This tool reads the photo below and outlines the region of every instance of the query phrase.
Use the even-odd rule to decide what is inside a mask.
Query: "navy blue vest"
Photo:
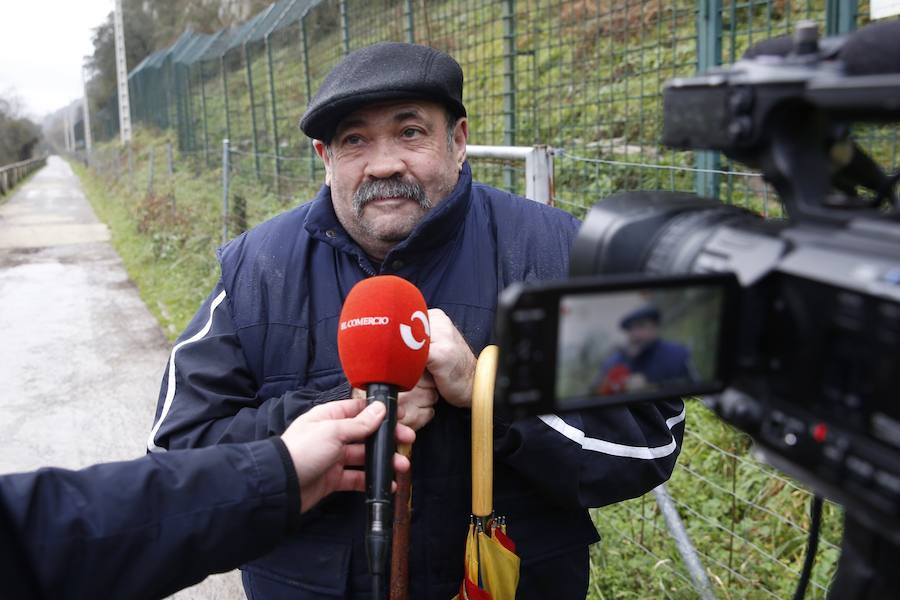
[[[409,238],[391,250],[378,270],[339,224],[332,207],[329,187],[323,187],[313,201],[272,219],[226,245],[219,254],[223,279],[246,360],[262,397],[271,397],[301,387],[327,391],[345,382],[336,347],[337,323],[342,304],[354,283],[374,274],[397,274],[420,288],[430,308],[444,309],[476,354],[491,341],[498,292],[513,281],[558,279],[566,276],[569,250],[579,224],[570,214],[472,182],[467,163],[453,192],[421,221]],[[467,412],[439,402],[434,420],[420,431],[413,453],[413,509],[410,565],[412,598],[450,598],[461,580],[465,537],[470,513],[470,425]],[[303,532],[268,556],[246,567],[247,571],[278,581],[308,593],[310,597],[339,596],[370,586],[363,544],[364,521],[363,498],[360,494],[335,494],[304,516]],[[549,505],[523,478],[498,461],[495,473],[495,507],[510,517],[511,533],[525,563],[592,543],[598,538],[587,511]]]

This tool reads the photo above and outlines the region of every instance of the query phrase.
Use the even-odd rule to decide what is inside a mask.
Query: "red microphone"
[[[367,525],[366,546],[370,571],[374,577],[374,589],[377,598],[382,592],[381,576],[385,574],[392,534],[393,516],[391,485],[394,478],[393,457],[396,448],[395,439],[397,397],[398,391],[408,391],[416,385],[425,369],[430,341],[430,328],[425,300],[419,290],[412,284],[396,276],[375,276],[357,283],[350,291],[341,312],[337,339],[340,361],[345,374],[353,387],[366,388],[368,402],[385,402],[388,414],[379,428],[366,442],[366,461]]]
[[[341,312],[338,335],[338,350],[342,368],[352,386],[359,388],[376,383],[393,385],[404,392],[414,388],[424,371],[428,355],[430,330],[427,313],[427,306],[421,292],[413,285],[400,277],[384,275],[362,280],[350,290]]]

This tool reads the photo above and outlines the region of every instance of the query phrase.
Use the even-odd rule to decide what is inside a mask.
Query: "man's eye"
[[[413,138],[422,133],[418,129],[412,128],[407,128],[403,130],[402,135],[405,138]]]
[[[356,145],[362,142],[361,136],[355,134],[351,134],[344,138],[344,145]]]

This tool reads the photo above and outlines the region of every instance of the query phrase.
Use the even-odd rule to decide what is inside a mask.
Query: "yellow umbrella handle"
[[[478,358],[474,377],[471,412],[472,434],[472,513],[477,517],[488,517],[492,512],[493,456],[493,407],[495,380],[498,358],[498,347],[493,344],[484,348]]]

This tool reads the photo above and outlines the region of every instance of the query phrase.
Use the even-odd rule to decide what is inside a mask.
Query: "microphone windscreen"
[[[430,342],[430,328],[425,301],[421,293],[414,285],[399,277],[387,275],[373,277],[360,281],[350,291],[340,314],[337,339],[340,361],[346,376],[353,387],[362,388],[371,383],[392,384],[404,391],[414,388],[425,368]]]
[[[839,58],[844,62],[845,72],[849,75],[866,75],[900,73],[900,21],[887,21],[870,24],[858,30],[848,37],[840,51]]]

